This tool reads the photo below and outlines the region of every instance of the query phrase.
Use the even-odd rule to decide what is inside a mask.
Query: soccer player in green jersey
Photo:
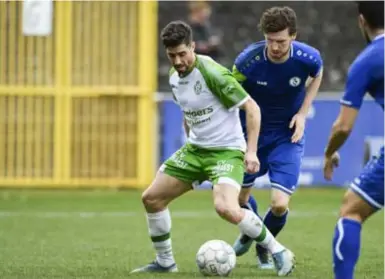
[[[272,253],[278,275],[283,276],[289,274],[294,267],[294,254],[278,242],[266,228],[261,220],[252,211],[239,207],[238,198],[244,172],[254,173],[259,170],[259,163],[256,153],[258,137],[260,126],[260,111],[257,105],[249,96],[228,70],[209,57],[195,54],[191,27],[182,21],[175,21],[168,24],[161,32],[161,39],[172,66],[169,79],[175,101],[183,111],[186,130],[188,134],[187,143],[182,147],[161,166],[153,182],[143,193],[142,199],[147,215],[147,220],[150,236],[156,251],[156,259],[149,264],[135,270],[131,272],[177,272],[177,267],[173,255],[170,236],[171,224],[170,213],[167,206],[174,199],[191,190],[202,181],[209,180],[213,183],[213,199],[215,209],[218,215],[230,223],[238,226],[240,232],[255,240]],[[248,139],[247,144],[244,138],[239,116],[239,109],[245,110],[246,116]]]

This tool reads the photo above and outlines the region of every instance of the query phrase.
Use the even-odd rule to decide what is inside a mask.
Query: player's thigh
[[[226,149],[222,150],[209,151],[204,157],[202,161],[204,171],[207,177],[214,185],[221,184],[227,184],[232,186],[237,189],[238,193],[239,193],[243,179],[244,174],[245,170],[244,161],[244,153],[239,150],[231,150]]]
[[[188,145],[181,148],[162,164],[152,184],[147,188],[143,194],[143,201],[145,205],[152,208],[166,205],[175,198],[192,189],[194,184],[198,184],[200,180],[201,172],[199,161]]]
[[[269,176],[271,183],[272,188],[285,193],[290,196],[295,190],[297,186],[299,177],[302,158],[303,157],[304,147],[302,143],[298,144],[298,143],[285,142],[278,145],[271,151],[268,157],[269,167]]]
[[[156,176],[150,186],[143,192],[142,197],[142,201],[146,208],[149,213],[153,212],[157,212],[165,208],[171,201],[189,191],[192,189],[190,184],[177,178],[161,171],[157,172]]]
[[[245,169],[244,164],[244,152],[237,150],[218,150],[209,155],[204,159],[205,172],[209,179],[213,184],[213,196],[215,209],[219,215],[232,222],[240,221],[235,217],[240,215],[240,207],[238,202],[238,198]]]
[[[189,144],[186,144],[173,154],[170,158],[166,160],[160,168],[160,171],[188,184],[190,188],[196,187],[199,183],[204,181],[204,177],[203,168],[200,156],[197,153],[195,148]]]
[[[361,196],[351,189],[348,189],[344,195],[342,204],[340,210],[340,217],[352,219],[362,223],[374,213],[378,210],[371,205],[365,200]]]
[[[359,176],[351,183],[350,188],[345,195],[344,198],[340,213],[342,217],[358,218],[364,221],[374,212],[380,209],[384,206],[384,158],[382,154],[380,157],[371,159],[366,165]]]

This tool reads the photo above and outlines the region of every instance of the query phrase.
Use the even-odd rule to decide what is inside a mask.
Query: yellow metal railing
[[[22,1],[0,1],[0,186],[64,187],[88,186],[93,187],[106,186],[143,187],[149,184],[154,174],[155,160],[154,142],[156,138],[154,125],[156,108],[153,96],[156,89],[157,70],[157,3],[153,1],[83,1],[54,1],[54,23],[52,35],[45,37],[24,36],[22,32]]]

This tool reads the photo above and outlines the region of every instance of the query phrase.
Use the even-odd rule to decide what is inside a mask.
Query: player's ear
[[[195,51],[195,41],[192,41],[190,45],[190,49],[193,51]]]
[[[359,14],[358,18],[358,22],[360,27],[363,28],[366,26],[366,21],[362,14]]]
[[[295,40],[297,36],[297,33],[294,33],[291,37],[292,40]]]

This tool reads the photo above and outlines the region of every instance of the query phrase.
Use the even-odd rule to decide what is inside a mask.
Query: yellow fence
[[[44,37],[24,36],[22,32],[22,1],[0,1],[0,186],[63,187],[87,186],[94,187],[143,187],[150,183],[154,173],[155,159],[155,105],[153,95],[156,89],[157,69],[157,4],[153,1],[92,1],[82,2],[58,1],[54,3],[54,23],[52,35]]]

